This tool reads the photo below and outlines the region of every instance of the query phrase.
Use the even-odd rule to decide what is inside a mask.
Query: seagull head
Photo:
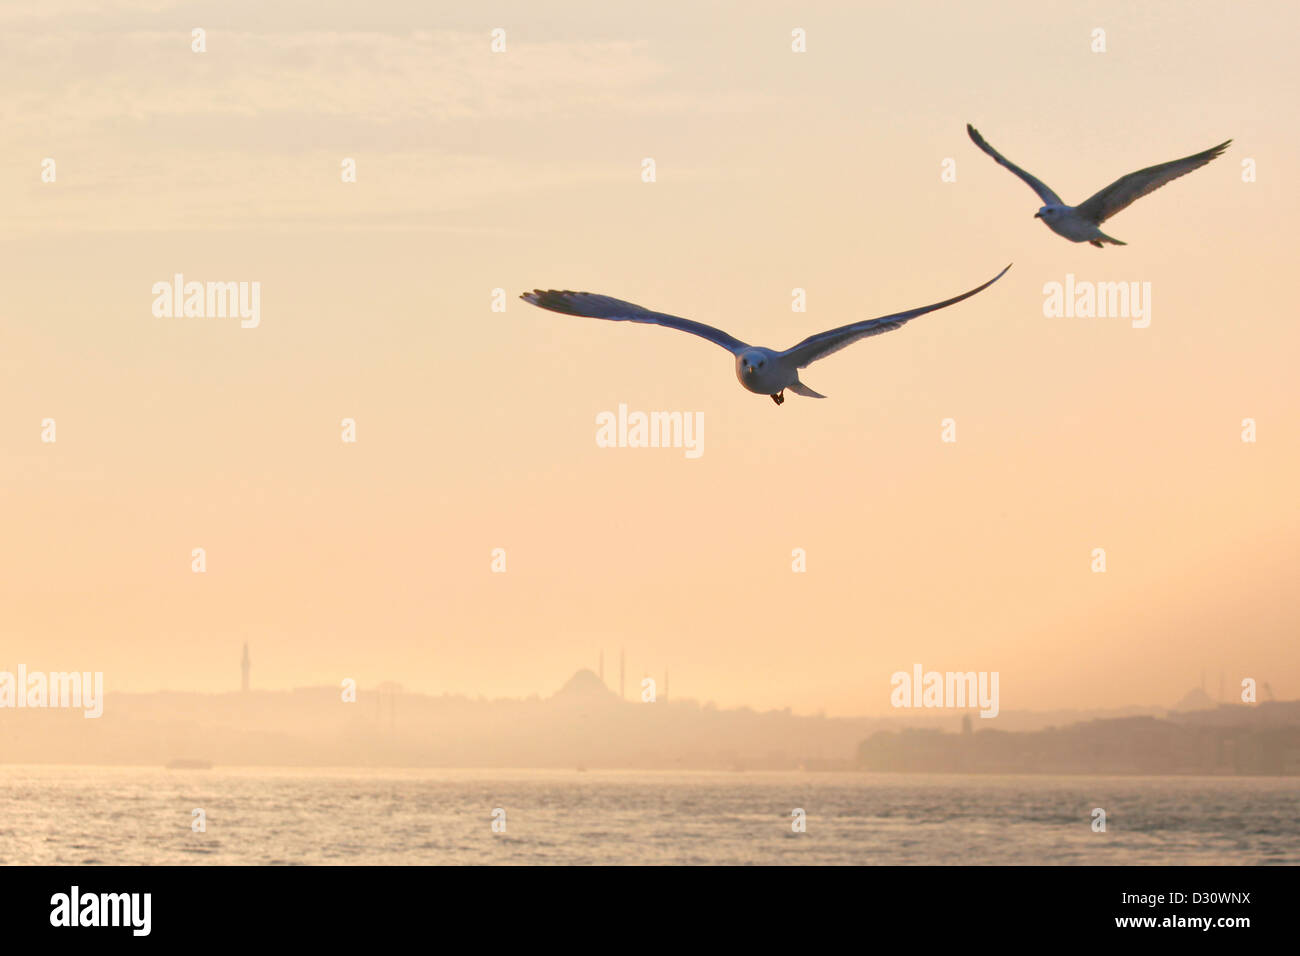
[[[738,361],[739,370],[744,377],[751,377],[757,374],[761,375],[766,369],[767,355],[761,351],[754,349],[750,349],[740,354]]]
[[[1034,218],[1039,218],[1048,221],[1056,217],[1061,211],[1062,207],[1054,205],[1045,205],[1039,209],[1037,213],[1035,213]]]

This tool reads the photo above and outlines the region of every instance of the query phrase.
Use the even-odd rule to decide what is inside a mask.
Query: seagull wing
[[[700,322],[648,310],[638,305],[607,296],[585,292],[546,290],[535,290],[519,297],[539,307],[564,314],[616,321],[629,321],[659,325],[684,331],[704,338],[736,354],[747,348],[747,344],[721,330]]]
[[[972,290],[941,302],[907,311],[847,325],[813,335],[780,354],[784,360],[793,360],[796,368],[802,368],[843,348],[862,338],[879,334],[899,328],[912,318],[955,304],[980,292],[1002,277],[1011,266],[1007,265],[998,275]]]
[[[1232,141],[1228,140],[1207,150],[1184,158],[1153,166],[1123,176],[1076,207],[1077,214],[1083,218],[1099,224],[1122,210],[1135,201],[1171,181],[1205,165],[1220,155]]]
[[[1046,204],[1065,205],[1058,195],[1042,182],[1031,174],[1010,162],[987,143],[982,136],[969,122],[966,128],[971,139],[979,148],[990,156],[998,163],[1011,171],[1029,185]]]

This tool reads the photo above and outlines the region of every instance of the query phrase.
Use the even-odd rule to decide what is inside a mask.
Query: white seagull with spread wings
[[[1156,165],[1125,175],[1077,206],[1066,205],[1055,192],[1034,176],[1009,161],[990,146],[972,125],[967,124],[967,131],[974,144],[1029,185],[1046,204],[1036,214],[1051,230],[1073,242],[1088,242],[1101,249],[1107,242],[1117,245],[1127,245],[1101,232],[1098,225],[1136,201],[1171,181],[1205,165],[1220,155],[1233,140],[1229,140],[1202,152],[1180,159]]]
[[[972,290],[935,304],[847,325],[816,334],[783,351],[749,345],[721,330],[699,322],[649,310],[637,305],[607,296],[584,292],[535,290],[519,297],[535,305],[558,313],[609,320],[655,324],[691,333],[723,347],[734,355],[736,375],[743,387],[751,392],[769,395],[777,405],[783,404],[785,388],[805,397],[825,398],[799,381],[798,371],[862,338],[897,329],[912,318],[955,304],[980,292],[1005,274],[1009,265],[998,275]]]

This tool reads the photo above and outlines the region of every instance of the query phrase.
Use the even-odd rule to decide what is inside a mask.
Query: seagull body
[[[519,297],[539,307],[564,314],[616,321],[629,321],[659,325],[684,331],[706,339],[728,350],[735,357],[735,373],[741,385],[751,392],[770,396],[778,406],[783,403],[785,388],[805,397],[825,398],[799,381],[798,371],[864,337],[880,334],[900,327],[912,318],[955,304],[980,292],[1004,275],[1010,265],[992,279],[965,293],[935,304],[843,326],[813,335],[783,352],[749,345],[721,330],[699,322],[649,310],[625,301],[594,293],[536,289]]]
[[[1223,153],[1231,140],[1191,156],[1146,168],[1122,177],[1077,206],[1066,205],[1056,193],[1040,180],[1009,161],[990,146],[972,125],[967,124],[968,135],[978,147],[1029,185],[1045,203],[1035,215],[1054,232],[1073,242],[1088,242],[1101,249],[1105,243],[1127,245],[1101,232],[1100,224],[1135,201],[1173,180],[1205,165]]]

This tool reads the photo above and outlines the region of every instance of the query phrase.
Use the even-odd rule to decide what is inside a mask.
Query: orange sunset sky
[[[670,669],[673,696],[837,715],[889,713],[890,675],[901,668],[1000,671],[1001,710],[1171,704],[1201,678],[1268,682],[1279,699],[1300,697],[1297,320],[1295,5],[1144,3],[958,5],[490,3],[59,2],[0,8],[0,514],[0,668],[103,670],[107,692],[237,687],[240,645],[251,643],[255,688],[399,680],[408,690],[508,696],[547,695],[604,649],[608,677],[625,647],[630,681]],[[801,375],[826,401],[788,396],[783,407],[741,389],[723,350],[677,331],[549,314],[516,298],[532,287],[594,290],[720,326],[746,341],[782,349],[822,329],[943,299],[984,282],[1010,261],[1011,272],[977,297],[836,353]],[[1224,157],[1139,201],[1102,227],[1127,247],[1069,244],[1033,219],[1039,198],[966,139],[965,123],[1075,203],[1127,172],[1234,140]],[[154,317],[152,285],[179,272],[188,280],[260,282],[262,320]],[[703,451],[596,447],[595,416],[618,407],[703,413]],[[1043,316],[1045,284],[1076,280],[1151,282],[1153,322]],[[341,442],[341,419],[356,419],[357,443]],[[491,549],[506,549],[507,572],[491,572]],[[791,573],[793,548],[806,549],[807,573]],[[1106,549],[1107,573],[1091,572],[1092,549]],[[793,29],[807,30],[807,53],[791,52]],[[940,441],[942,419],[956,420],[957,442]],[[1091,52],[1093,28],[1106,29],[1107,52]],[[791,311],[793,288],[807,290],[807,312]],[[195,547],[206,549],[207,573],[190,570]],[[1242,419],[1257,421],[1258,441],[1242,442]],[[191,51],[193,28],[206,29],[206,53]],[[357,182],[341,182],[343,159],[356,160]]]

